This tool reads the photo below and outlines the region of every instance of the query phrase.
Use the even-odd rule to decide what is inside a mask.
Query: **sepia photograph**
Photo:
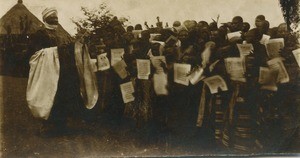
[[[300,0],[107,0],[0,0],[0,158],[85,158],[108,157],[272,157],[300,157],[300,12]]]

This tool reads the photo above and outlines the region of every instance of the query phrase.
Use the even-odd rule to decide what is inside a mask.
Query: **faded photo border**
[[[73,136],[66,138],[56,138],[44,139],[38,138],[34,132],[38,131],[40,122],[32,116],[26,102],[26,89],[27,79],[26,74],[18,75],[5,74],[3,68],[4,63],[1,58],[0,63],[0,120],[0,157],[50,157],[58,154],[47,151],[47,147],[55,148],[60,146],[69,151],[62,151],[58,149],[62,154],[61,157],[132,157],[136,156],[147,157],[177,157],[220,156],[245,156],[266,157],[299,156],[300,151],[300,147],[294,147],[293,152],[289,153],[275,151],[274,153],[253,153],[253,155],[230,154],[208,151],[201,153],[180,155],[180,148],[177,154],[166,155],[165,153],[153,149],[153,154],[142,155],[149,152],[147,149],[141,150],[134,146],[134,151],[127,151],[127,154],[120,151],[110,151],[96,142],[97,140],[93,138],[80,138]],[[272,27],[278,26],[280,23],[287,22],[289,31],[298,34],[300,33],[300,0],[228,0],[228,2],[223,0],[214,0],[210,1],[204,0],[103,0],[115,16],[125,17],[128,21],[128,25],[142,24],[146,21],[151,24],[155,25],[157,15],[161,18],[163,22],[168,22],[170,25],[178,19],[183,22],[185,20],[199,20],[211,21],[220,15],[220,22],[229,22],[234,16],[241,15],[246,15],[245,21],[250,23],[252,29],[254,26],[254,20],[257,15],[268,13],[268,19]],[[73,36],[77,33],[76,26],[73,21],[80,21],[83,13],[81,7],[91,8],[91,11],[95,5],[100,5],[102,1],[96,0],[87,1],[81,0],[68,0],[64,1],[56,0],[23,0],[23,3],[36,18],[42,21],[41,13],[44,8],[50,6],[58,7],[60,23],[66,32]],[[15,0],[0,0],[0,17],[3,17],[19,1]],[[220,5],[218,11],[212,12],[209,6],[215,3],[223,3],[222,7],[226,8],[224,13]],[[87,130],[95,126],[96,130],[102,130],[92,123],[87,125],[79,122],[79,126]],[[108,142],[112,140],[105,136],[105,132],[100,132],[99,137],[106,137],[100,140],[107,140],[107,144],[111,145],[118,142]],[[97,147],[109,152],[103,155],[97,151]],[[123,130],[123,127],[114,126],[112,130],[116,131]],[[298,132],[297,141],[293,140],[300,146],[300,132]],[[35,144],[38,140],[47,145],[41,146]],[[4,22],[0,20],[0,33]],[[235,10],[230,13],[228,7],[233,7]],[[90,148],[91,142],[98,145]],[[199,13],[194,13],[193,10],[197,10],[199,7]],[[127,147],[134,143],[126,142]],[[276,6],[272,6],[268,5],[268,1]],[[77,122],[72,122],[72,126],[76,126]],[[299,122],[295,122],[294,126],[299,126]],[[278,23],[272,24],[272,19]],[[75,154],[80,150],[81,155]],[[124,148],[117,145],[120,150]],[[14,106],[13,104],[19,104],[23,105]],[[4,154],[9,150],[9,155]],[[235,1],[239,5],[233,5]],[[12,107],[4,107],[9,104]],[[22,134],[24,134],[27,138],[23,138]],[[8,134],[10,140],[6,140]],[[254,6],[245,5],[250,3]],[[44,149],[46,152],[39,152]],[[27,128],[26,124],[31,124]],[[252,12],[244,13],[251,10]],[[145,9],[142,7],[150,7]],[[20,122],[20,126],[16,125]],[[12,126],[10,130],[6,130]],[[95,149],[90,151],[87,149]],[[59,144],[56,147],[55,143]],[[50,145],[47,144],[49,140]],[[83,143],[78,145],[81,141]],[[131,138],[135,137],[130,135]]]

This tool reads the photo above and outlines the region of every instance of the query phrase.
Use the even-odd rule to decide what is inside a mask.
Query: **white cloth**
[[[47,120],[54,102],[55,95],[56,95],[59,76],[60,67],[57,49],[57,47],[52,47],[37,51],[30,59],[30,69],[27,88],[26,97],[28,105],[34,117],[42,118]]]
[[[49,7],[51,8],[47,8],[42,12],[43,20],[44,20],[50,15],[54,13],[57,15],[57,9],[54,7]]]
[[[99,93],[98,95],[98,90],[96,76],[93,70],[93,64],[90,57],[88,50],[87,45],[84,45],[79,42],[75,42],[75,60],[79,76],[80,82],[80,91],[86,108],[91,109],[94,107],[98,99]]]
[[[44,22],[45,29],[46,28],[52,30],[56,30],[58,27],[58,25],[51,25],[46,22]]]

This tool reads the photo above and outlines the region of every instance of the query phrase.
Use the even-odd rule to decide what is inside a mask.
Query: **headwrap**
[[[42,13],[44,24],[44,26],[48,29],[54,30],[57,29],[58,25],[54,25],[48,24],[45,20],[47,17],[54,13],[57,15],[57,9],[54,7],[50,7],[52,8],[46,8]]]
[[[43,20],[44,22],[46,18],[50,15],[54,13],[57,15],[57,9],[54,7],[50,7],[52,8],[47,8],[42,12]]]

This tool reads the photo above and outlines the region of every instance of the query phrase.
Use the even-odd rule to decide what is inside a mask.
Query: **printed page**
[[[123,61],[125,60],[122,60],[113,65],[113,68],[115,71],[119,76],[119,77],[123,79],[127,77],[128,73],[126,69],[127,66],[125,62]]]
[[[117,49],[111,49],[111,64],[112,66],[117,63],[117,62],[122,60],[123,58],[123,56],[125,52],[123,48],[119,48]]]
[[[227,85],[223,78],[221,76],[217,75],[214,76],[206,78],[203,80],[207,85],[209,88],[211,93],[213,94],[218,93],[218,89],[221,89],[223,91],[227,91],[228,89]]]
[[[124,103],[128,103],[134,101],[135,99],[134,95],[132,94],[135,92],[134,89],[132,82],[130,81],[131,82],[124,83],[120,85],[120,89],[121,89],[122,96]]]
[[[204,71],[202,67],[200,67],[196,68],[189,76],[189,79],[191,84],[194,85],[196,84],[204,78],[203,73]]]
[[[153,76],[154,88],[154,92],[155,90],[156,95],[168,95],[168,88],[167,90],[168,80],[167,75],[168,74],[162,73],[157,74],[156,72]]]
[[[278,38],[276,39],[270,39],[265,45],[268,56],[272,59],[280,56],[280,51],[283,47],[284,49],[284,39],[282,38]]]
[[[150,71],[151,71],[150,68],[150,60],[137,59],[136,62],[137,63],[138,79],[143,79],[147,80],[149,79]]]
[[[166,63],[166,59],[165,56],[152,56],[150,59],[152,64],[156,71],[155,73],[159,73],[164,72],[163,67],[161,65],[162,63]]]
[[[191,65],[190,64],[186,64],[174,63],[174,82],[187,86],[189,85],[189,80],[188,73],[189,73],[191,69]]]
[[[240,53],[240,57],[243,57],[250,54],[253,49],[254,49],[252,44],[237,44],[238,49]]]
[[[242,58],[238,58],[235,57],[231,58],[226,58],[225,61],[225,65],[227,73],[229,74],[231,79],[235,81],[247,82],[246,81],[244,76],[245,70],[245,64],[243,59]]]
[[[260,67],[259,76],[259,80],[258,82],[262,85],[261,88],[262,89],[264,90],[277,91],[278,87],[277,89],[276,81],[277,75],[276,75],[277,73],[271,71],[269,68],[265,67]]]
[[[271,71],[279,72],[278,73],[277,82],[281,83],[285,83],[289,82],[289,76],[285,67],[282,61],[282,60],[283,59],[278,57],[268,61],[267,63]]]

